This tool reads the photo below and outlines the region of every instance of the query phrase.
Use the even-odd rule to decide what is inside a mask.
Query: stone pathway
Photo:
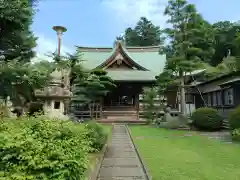
[[[144,171],[143,167],[135,149],[133,143],[127,130],[125,125],[119,125],[121,124],[117,125],[113,126],[112,138],[112,142],[108,145],[98,176],[97,180],[149,180],[144,172]]]

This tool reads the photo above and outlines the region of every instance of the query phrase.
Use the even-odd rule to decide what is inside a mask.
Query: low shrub
[[[236,129],[235,128],[232,132],[232,138],[235,142],[236,141],[240,142],[240,128]]]
[[[15,120],[9,120],[1,121],[0,128],[0,179],[9,180],[43,180],[47,179],[58,180],[70,180],[83,179],[86,170],[88,166],[88,153],[91,149],[89,139],[86,138],[86,129],[82,128],[82,125],[76,125],[69,121],[47,120],[41,116],[36,118],[32,118]]]
[[[221,117],[215,109],[211,108],[210,108],[204,107],[206,108],[200,108],[198,109],[192,114],[191,118],[193,126],[194,126],[200,130],[218,130],[222,128],[223,121],[223,117]]]
[[[176,116],[172,116],[168,113],[165,113],[164,117],[163,117],[161,122],[160,120],[158,127],[170,129],[188,128],[189,128],[188,123],[187,117],[186,117],[182,115]]]
[[[240,106],[236,108],[230,113],[229,117],[229,121],[230,127],[233,131],[235,129],[239,129],[240,127]]]
[[[90,152],[98,152],[102,149],[106,142],[107,137],[107,133],[104,130],[103,126],[93,121],[91,122],[90,122],[85,125],[85,129],[87,130],[87,134],[86,134],[88,139],[90,140],[91,144],[91,148]]]

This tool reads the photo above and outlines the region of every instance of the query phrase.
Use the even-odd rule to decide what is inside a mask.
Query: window
[[[213,99],[213,104],[212,102],[213,106],[215,106],[217,105],[217,96],[216,92],[214,92],[212,93]]]
[[[208,93],[207,99],[208,97],[207,102],[208,106],[210,107],[212,104],[211,93]]]
[[[224,105],[233,105],[233,90],[231,87],[230,89],[226,89],[224,92]]]
[[[221,91],[218,91],[217,94],[217,105],[220,106],[222,105],[222,95]]]
[[[60,102],[59,101],[55,101],[54,104],[54,109],[60,109]]]

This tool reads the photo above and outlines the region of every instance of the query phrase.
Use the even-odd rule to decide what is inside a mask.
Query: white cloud
[[[102,0],[103,5],[109,10],[110,10],[111,15],[114,16],[115,15],[118,20],[118,22],[123,23],[124,26],[130,26],[135,25],[139,18],[143,16],[146,17],[154,23],[154,24],[159,25],[162,27],[165,27],[166,23],[165,24],[166,18],[163,14],[165,8],[168,1],[169,0]]]
[[[57,38],[55,39],[48,38],[42,34],[38,33],[36,33],[37,38],[38,36],[36,51],[36,57],[31,61],[46,60],[51,60],[51,58],[47,56],[47,54],[55,52],[57,49]],[[65,46],[66,45],[62,45],[61,50],[61,54],[65,55],[64,54],[73,52],[73,49],[70,48]]]

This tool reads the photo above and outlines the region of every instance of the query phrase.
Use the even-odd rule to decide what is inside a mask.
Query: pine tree
[[[101,100],[101,98],[105,96],[111,89],[112,88],[116,87],[112,79],[108,76],[107,77],[107,72],[106,72],[102,70],[93,70],[88,75],[87,73],[85,77],[78,77],[74,80],[73,85],[74,83],[73,93],[73,97],[71,98],[72,110],[73,111],[75,111],[75,106],[81,107],[79,108],[83,111],[86,106],[91,105],[89,108],[90,112],[90,115],[92,115],[92,111],[94,111],[95,107]]]
[[[145,117],[148,121],[148,123],[152,123],[155,119],[156,121],[157,108],[155,104],[155,98],[157,97],[157,93],[156,89],[152,88],[145,88],[143,94],[143,103],[144,115]]]
[[[161,37],[161,33],[162,33],[159,26],[155,26],[152,22],[145,17],[141,17],[137,24],[134,28],[128,27],[125,31],[124,37],[126,45],[131,46],[155,46],[159,45],[163,42],[163,38]]]
[[[170,39],[170,45],[165,48],[164,51],[167,52],[167,58],[166,69],[170,70],[176,74],[174,75],[179,75],[181,92],[180,93],[181,99],[180,97],[181,103],[181,113],[184,114],[185,112],[185,93],[184,78],[186,72],[191,72],[199,67],[201,61],[201,57],[203,50],[195,45],[197,34],[201,33],[201,29],[198,23],[201,16],[197,12],[196,7],[192,4],[188,4],[186,0],[169,0],[168,5],[165,10],[165,15],[170,16],[167,22],[171,24],[172,28],[165,29]]]

